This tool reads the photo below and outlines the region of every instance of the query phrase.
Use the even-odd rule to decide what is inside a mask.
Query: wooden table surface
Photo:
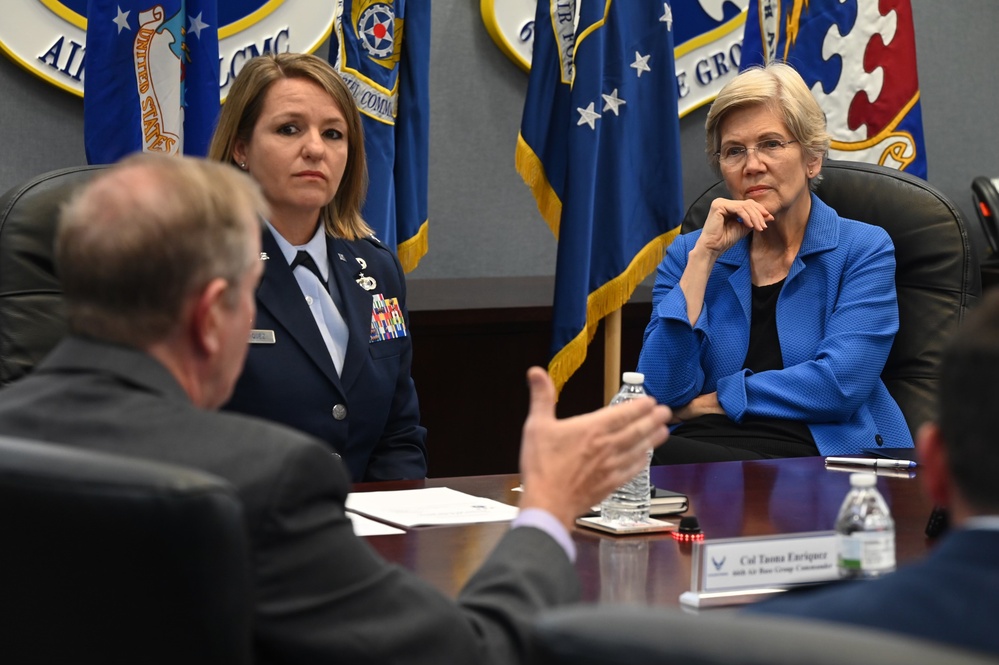
[[[696,464],[652,468],[652,479],[656,486],[688,494],[691,508],[683,515],[696,515],[707,539],[830,530],[849,485],[849,474],[826,469],[821,457],[761,461]],[[586,601],[623,601],[672,606],[678,605],[679,594],[690,589],[691,546],[676,542],[669,533],[646,536],[611,536],[578,527],[572,535],[578,550],[577,567]],[[382,556],[413,571],[449,595],[455,595],[509,527],[507,523],[415,528],[402,535],[368,537],[368,541]],[[900,563],[924,556],[931,544],[923,534],[932,506],[921,492],[917,477],[879,477],[878,486],[889,504],[896,522],[897,559]],[[446,487],[516,505],[519,497],[517,475],[497,475],[355,485],[355,491]]]

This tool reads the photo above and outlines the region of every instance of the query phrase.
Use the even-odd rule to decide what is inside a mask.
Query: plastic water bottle
[[[838,535],[839,549],[838,565],[840,576],[844,578],[863,578],[876,577],[892,571],[896,568],[894,522],[884,498],[876,488],[876,478],[874,474],[855,473],[850,476],[851,488],[840,509],[835,526]]]
[[[610,494],[601,504],[601,520],[617,525],[625,525],[645,522],[649,521],[650,493],[649,464],[653,455],[650,448],[644,469],[633,478]],[[622,388],[611,401],[611,405],[618,404],[647,395],[644,386],[644,374],[636,372],[624,372]]]

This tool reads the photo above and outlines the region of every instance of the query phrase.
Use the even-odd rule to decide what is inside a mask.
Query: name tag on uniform
[[[252,344],[273,344],[276,342],[274,330],[250,330],[249,343]]]

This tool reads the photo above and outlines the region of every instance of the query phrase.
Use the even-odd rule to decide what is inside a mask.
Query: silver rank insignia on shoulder
[[[269,255],[265,252],[260,252],[260,260],[263,261],[269,260]]]
[[[356,279],[357,284],[361,286],[364,290],[369,291],[374,290],[377,286],[376,280],[372,277],[361,274]]]
[[[356,259],[362,270],[366,269],[367,267],[366,261],[362,258],[358,257],[356,257]]]

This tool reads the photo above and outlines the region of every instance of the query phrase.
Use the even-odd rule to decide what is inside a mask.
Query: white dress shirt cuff
[[[542,530],[555,540],[565,552],[570,561],[574,563],[576,559],[576,548],[569,533],[560,521],[547,511],[539,508],[528,508],[520,511],[518,515],[511,524],[511,528],[526,527],[532,527]]]

